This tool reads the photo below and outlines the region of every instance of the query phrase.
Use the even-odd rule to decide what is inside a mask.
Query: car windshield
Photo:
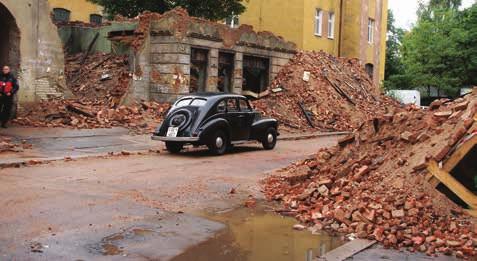
[[[205,105],[207,100],[206,99],[198,98],[194,99],[190,98],[188,98],[180,100],[173,106],[177,108],[178,107],[191,106],[195,106],[200,107]]]

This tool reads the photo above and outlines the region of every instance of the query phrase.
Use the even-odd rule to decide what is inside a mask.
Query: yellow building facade
[[[247,9],[239,18],[240,24],[248,24],[253,26],[255,30],[272,32],[296,43],[298,48],[306,50],[322,50],[333,55],[360,59],[363,65],[373,78],[374,82],[379,85],[384,77],[388,0],[243,0]]]
[[[65,18],[66,20],[66,15],[69,14],[69,21],[95,22],[100,17],[102,17],[102,12],[103,8],[86,0],[48,0],[51,9],[55,17],[55,15],[61,18]]]

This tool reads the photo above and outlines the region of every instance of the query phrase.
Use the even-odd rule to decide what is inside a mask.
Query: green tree
[[[420,8],[418,21],[411,31],[402,38],[402,44],[399,51],[402,64],[401,70],[390,70],[385,86],[389,88],[398,88],[403,87],[416,89],[434,87],[449,95],[457,95],[460,88],[477,84],[477,4],[463,11],[458,10],[461,1],[431,1],[429,5]]]
[[[162,13],[176,7],[184,7],[192,16],[201,17],[216,21],[225,19],[233,15],[237,15],[243,13],[245,10],[241,0],[87,0],[100,5],[104,7],[109,16],[122,15],[128,17],[134,17],[143,12],[144,11],[149,11]]]
[[[393,89],[406,88],[407,84],[405,77],[401,76],[404,74],[404,66],[402,62],[401,52],[400,51],[402,42],[405,34],[405,30],[401,28],[395,27],[395,19],[392,10],[388,10],[388,16],[387,27],[388,29],[386,45],[386,55],[385,74],[385,78],[384,87],[387,89]]]

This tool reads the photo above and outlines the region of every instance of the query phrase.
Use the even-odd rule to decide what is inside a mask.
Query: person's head
[[[3,74],[9,74],[11,71],[9,66],[4,66],[2,70]]]

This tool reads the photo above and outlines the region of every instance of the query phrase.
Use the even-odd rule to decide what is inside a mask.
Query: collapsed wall
[[[303,130],[339,131],[352,130],[372,118],[393,109],[398,104],[393,100],[383,95],[379,89],[375,86],[363,67],[357,59],[338,58],[324,52],[308,52],[304,51],[298,53],[290,62],[281,69],[269,88],[270,95],[252,103],[256,108],[269,116],[276,118],[284,125],[294,129]]]
[[[316,154],[283,170],[278,174],[264,180],[265,193],[270,200],[279,200],[284,204],[286,212],[317,231],[323,229],[347,234],[351,237],[373,239],[382,243],[385,247],[406,248],[411,251],[421,251],[429,255],[442,254],[454,254],[459,257],[476,255],[477,247],[477,226],[461,207],[439,192],[427,181],[431,167],[441,169],[446,163],[458,144],[477,134],[477,87],[472,94],[454,101],[442,100],[435,103],[429,111],[410,106],[402,108],[397,107],[385,114],[381,114],[359,126],[352,134],[340,139],[338,146],[321,150]]]

